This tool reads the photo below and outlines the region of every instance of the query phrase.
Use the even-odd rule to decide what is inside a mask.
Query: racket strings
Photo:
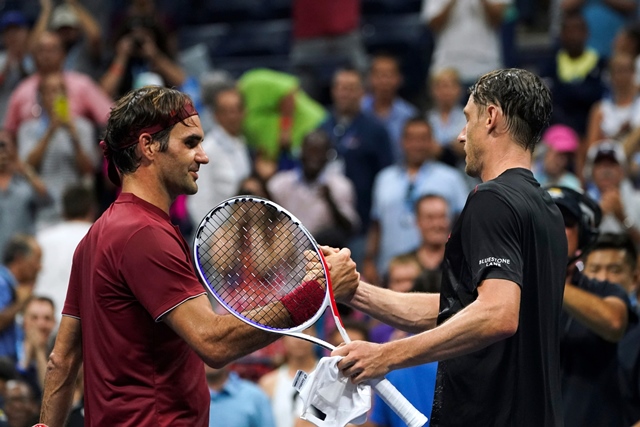
[[[286,329],[296,327],[313,317],[322,306],[326,285],[326,275],[315,247],[307,236],[290,217],[267,204],[250,201],[240,201],[216,209],[198,231],[199,248],[197,252],[199,267],[210,289],[228,309],[252,322],[272,329]]]

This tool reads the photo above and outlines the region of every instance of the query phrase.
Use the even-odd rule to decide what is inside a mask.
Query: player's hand
[[[335,253],[330,249],[325,251],[324,247],[322,249],[329,267],[329,272],[333,287],[334,294],[336,301],[348,303],[356,292],[360,279],[360,275],[357,271],[355,262],[351,258],[351,253],[349,249],[344,248]]]
[[[330,356],[343,356],[342,360],[337,365],[343,375],[350,378],[353,383],[357,384],[372,379],[381,378],[389,372],[389,368],[386,362],[385,352],[383,344],[379,344],[361,341],[354,341],[348,344],[341,345],[332,352]]]
[[[306,273],[304,279],[305,282],[319,279],[324,278],[324,270],[321,262],[319,257],[316,252],[311,250],[304,251],[304,255],[306,263],[305,269]]]

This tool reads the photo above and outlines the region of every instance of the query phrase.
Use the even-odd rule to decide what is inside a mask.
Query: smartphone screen
[[[68,100],[66,96],[62,94],[56,96],[54,101],[53,108],[54,113],[60,121],[65,122],[65,123],[69,121],[70,117]]]

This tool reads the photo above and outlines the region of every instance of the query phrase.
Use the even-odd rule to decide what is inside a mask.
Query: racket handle
[[[375,379],[368,382],[375,390],[382,399],[402,420],[408,427],[423,427],[429,419],[417,409],[386,379]]]

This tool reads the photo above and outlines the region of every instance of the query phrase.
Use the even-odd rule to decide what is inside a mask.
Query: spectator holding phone
[[[92,124],[84,118],[73,116],[69,107],[64,78],[61,73],[52,73],[41,78],[38,90],[39,105],[43,113],[38,117],[25,122],[19,127],[17,138],[20,158],[37,171],[46,183],[50,194],[55,201],[54,205],[39,212],[37,222],[39,226],[55,223],[61,221],[61,212],[62,194],[68,186],[77,184],[91,179],[98,167],[100,160]]]

